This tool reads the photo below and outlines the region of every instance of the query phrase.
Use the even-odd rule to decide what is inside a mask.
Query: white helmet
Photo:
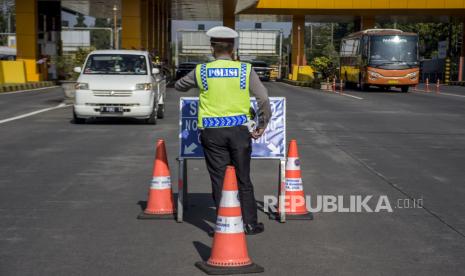
[[[222,26],[217,26],[208,30],[206,34],[208,36],[212,39],[234,39],[238,37],[238,33],[234,30],[230,28]]]

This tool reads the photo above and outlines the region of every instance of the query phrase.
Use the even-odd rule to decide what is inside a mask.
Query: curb
[[[26,90],[40,88],[53,86],[56,84],[52,81],[43,81],[39,82],[30,82],[26,83],[10,84],[0,84],[0,93],[5,92],[12,92],[22,90]]]
[[[290,85],[304,87],[313,87],[313,82],[303,81],[297,81],[286,79],[284,79],[281,81]]]
[[[448,84],[448,85],[453,86],[465,86],[465,81],[450,81]]]

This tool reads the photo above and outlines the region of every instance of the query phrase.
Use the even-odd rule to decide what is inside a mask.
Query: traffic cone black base
[[[208,262],[198,262],[194,265],[204,272],[209,275],[226,275],[241,274],[262,273],[264,272],[264,268],[258,265],[253,263],[249,265],[237,267],[224,267],[212,266],[208,264],[206,263]]]
[[[144,220],[156,220],[171,219],[175,219],[176,215],[176,213],[168,214],[147,214],[143,212],[141,212],[137,217],[137,219]]]

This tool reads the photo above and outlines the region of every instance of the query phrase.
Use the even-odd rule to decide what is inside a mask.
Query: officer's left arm
[[[249,89],[252,96],[256,97],[258,106],[258,113],[257,111],[258,119],[258,124],[257,129],[262,129],[263,131],[266,127],[271,117],[271,108],[268,96],[268,92],[265,86],[263,85],[255,71],[251,70],[250,77]]]
[[[175,84],[175,89],[182,92],[186,92],[192,88],[198,88],[197,81],[196,83],[195,69],[194,69],[185,76],[178,80]]]

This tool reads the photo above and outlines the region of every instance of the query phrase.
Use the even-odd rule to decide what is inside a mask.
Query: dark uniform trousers
[[[241,205],[243,220],[245,224],[253,224],[257,223],[257,207],[254,195],[254,189],[250,177],[250,166],[252,146],[251,145],[251,136],[246,126],[234,126],[236,127],[214,128],[206,128],[201,131],[201,141],[204,151],[207,167],[211,178],[213,199],[218,210],[221,198],[222,190],[226,167],[231,164],[235,167],[236,175],[238,181],[239,197]]]

